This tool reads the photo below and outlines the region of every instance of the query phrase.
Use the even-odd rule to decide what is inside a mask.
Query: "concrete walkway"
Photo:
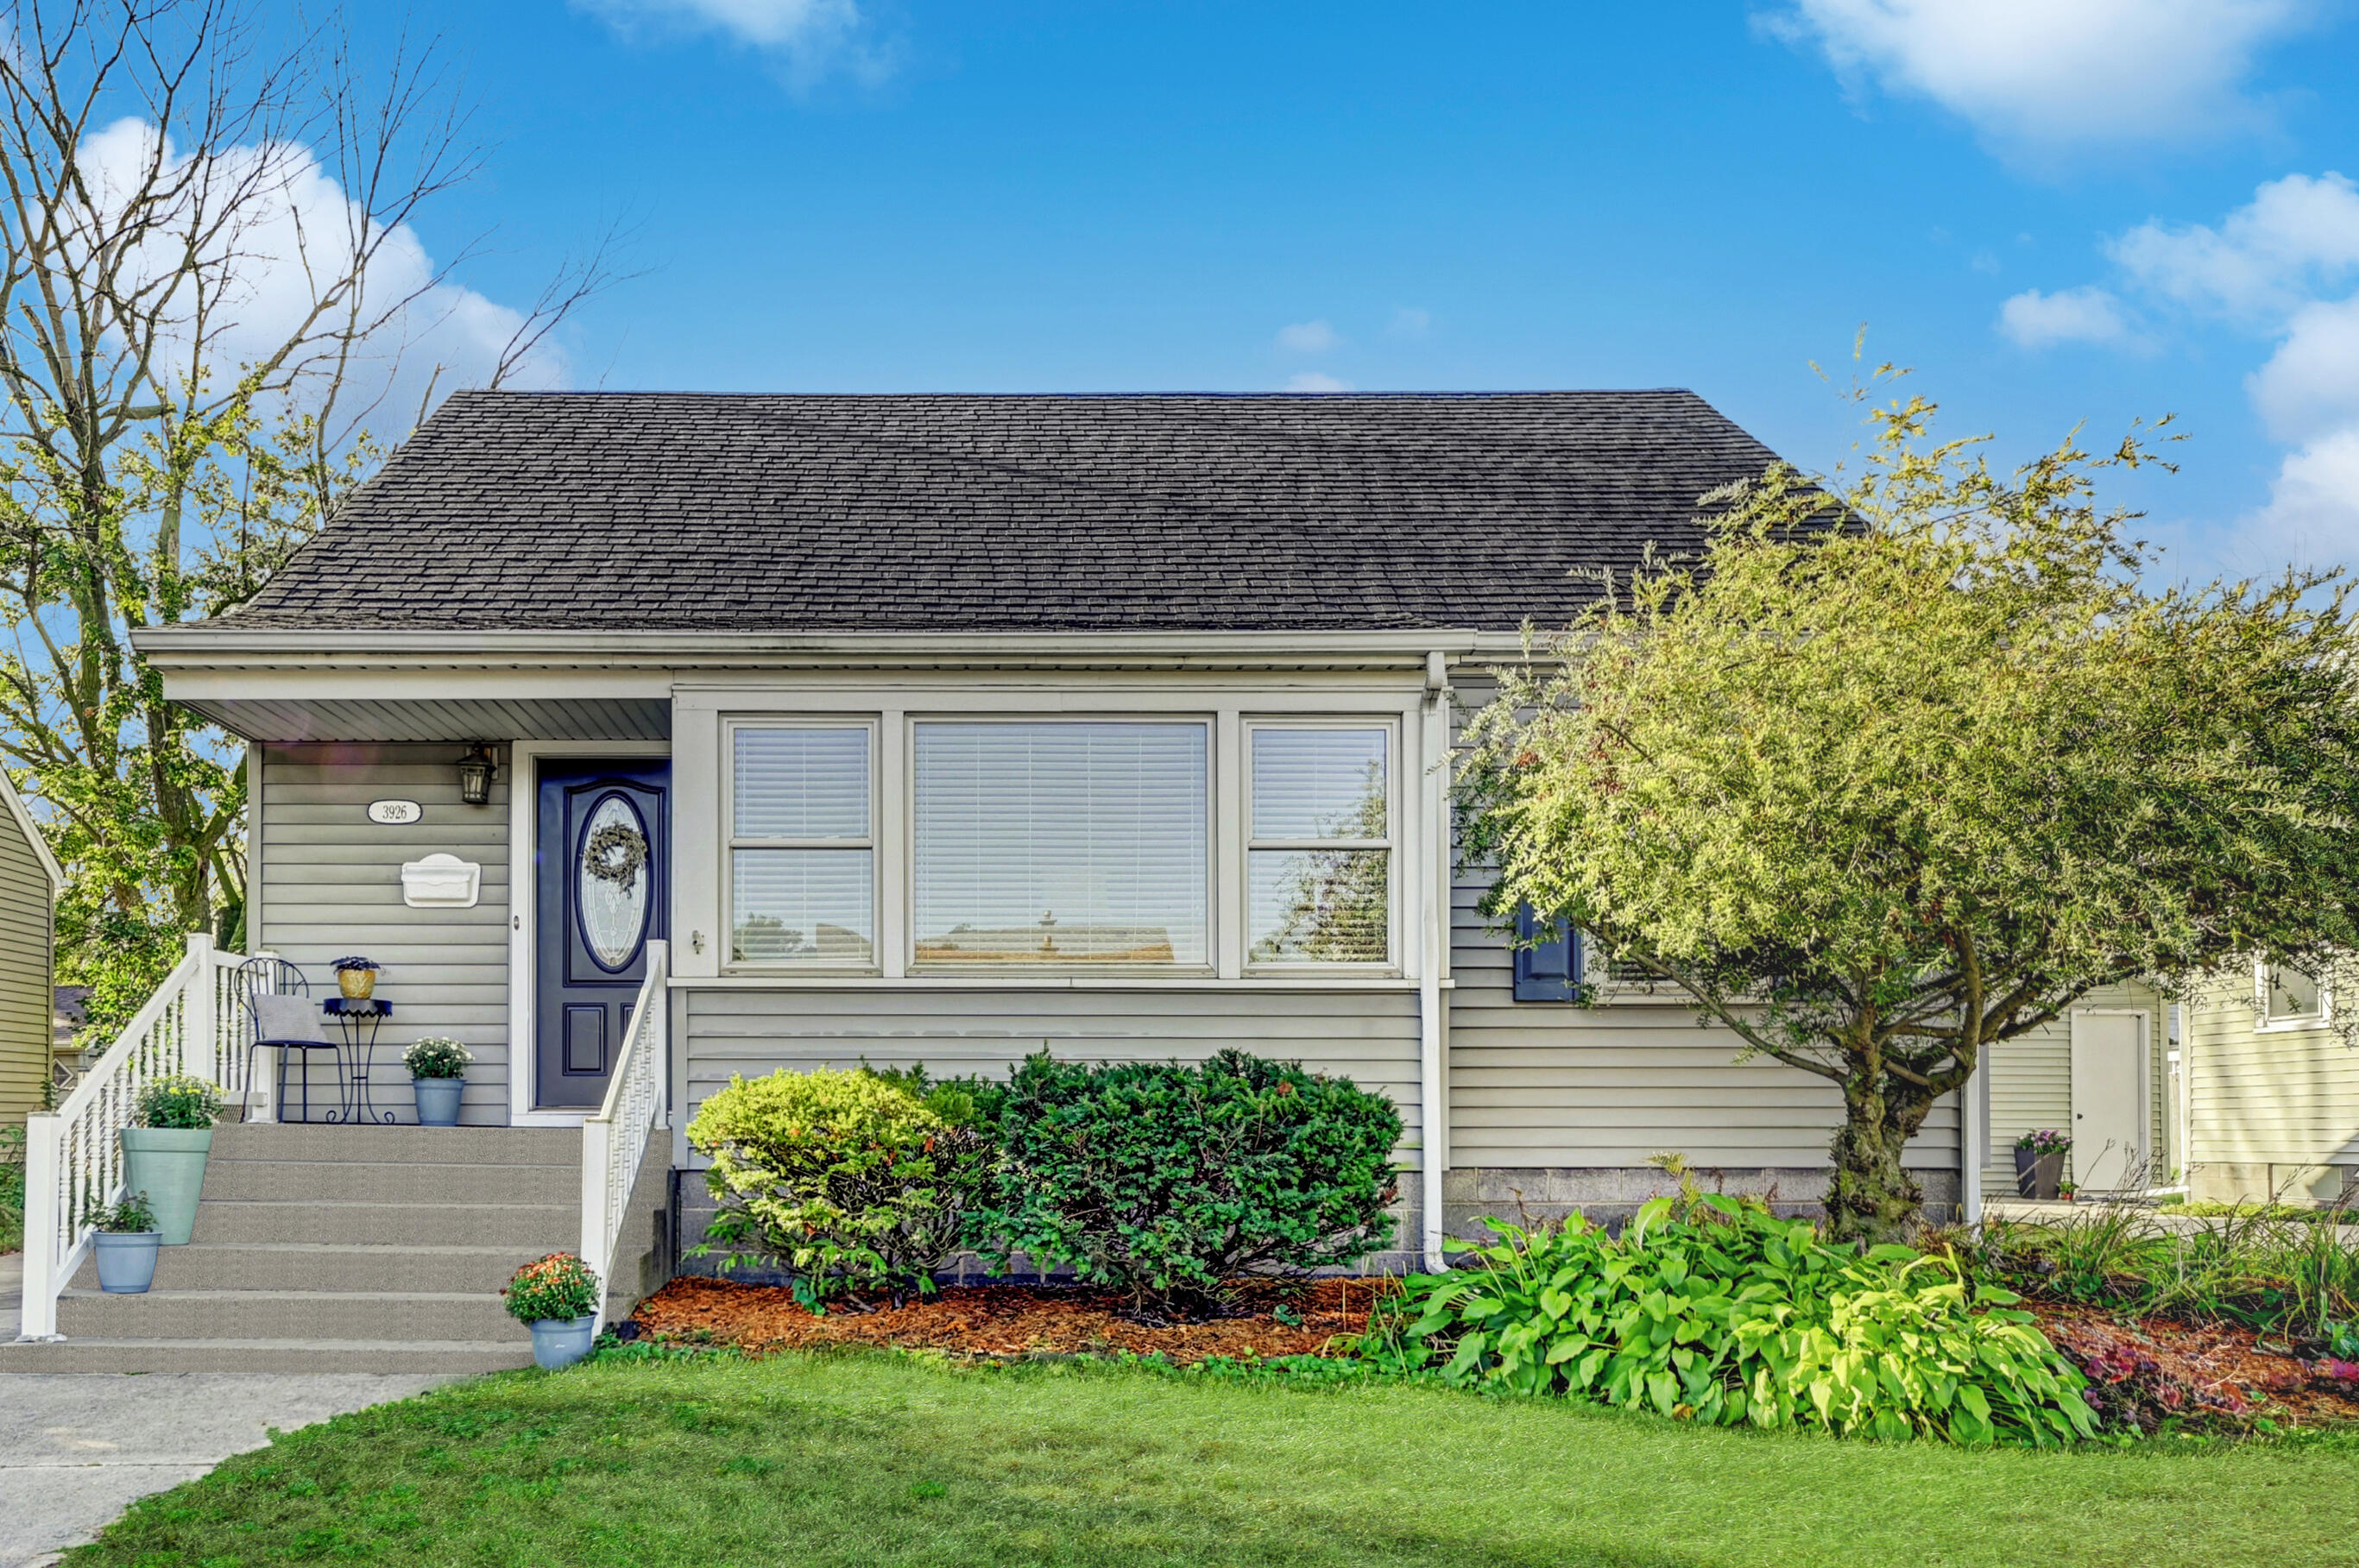
[[[64,1374],[0,1373],[0,1568],[30,1568],[52,1563],[62,1549],[89,1540],[138,1498],[202,1475],[227,1456],[266,1444],[269,1429],[292,1430],[350,1411],[412,1395],[450,1378],[353,1374]],[[21,1283],[21,1253],[0,1259],[0,1333],[14,1337]]]

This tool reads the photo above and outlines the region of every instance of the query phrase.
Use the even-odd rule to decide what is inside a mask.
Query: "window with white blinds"
[[[920,721],[912,726],[912,957],[920,968],[981,965],[1205,967],[1209,960],[1209,727],[1201,721]]]
[[[734,963],[865,968],[875,963],[874,726],[859,725],[737,726],[732,730],[731,951]]]
[[[1247,854],[1248,960],[1255,964],[1385,964],[1392,957],[1390,875],[1393,846],[1389,797],[1390,726],[1255,724],[1250,726],[1249,837]]]

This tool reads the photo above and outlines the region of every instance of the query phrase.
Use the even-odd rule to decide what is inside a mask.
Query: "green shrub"
[[[712,1160],[706,1181],[721,1207],[696,1255],[726,1248],[728,1266],[767,1258],[792,1269],[807,1301],[843,1296],[864,1304],[874,1292],[931,1292],[931,1275],[958,1248],[970,1208],[989,1180],[993,1147],[985,1131],[929,1108],[906,1082],[860,1071],[777,1072],[752,1081],[738,1077],[705,1101],[687,1130],[690,1144]],[[972,1096],[960,1100],[943,1085],[931,1090],[945,1110],[973,1112]]]
[[[1669,1197],[1648,1202],[1618,1238],[1576,1216],[1561,1227],[1527,1231],[1506,1226],[1506,1242],[1477,1249],[1461,1272],[1414,1278],[1362,1340],[1361,1353],[1382,1368],[1404,1371],[1437,1366],[1447,1381],[1640,1408],[1710,1423],[1821,1427],[1841,1435],[2054,1444],[2094,1434],[2081,1378],[2003,1290],[1973,1288],[1952,1260],[1886,1245],[1864,1254],[1822,1244],[1810,1221],[1778,1219],[1764,1205],[1713,1195],[1696,1199],[1678,1219]]]
[[[1020,1249],[1041,1267],[1070,1266],[1082,1281],[1127,1292],[1137,1307],[1192,1314],[1223,1301],[1228,1281],[1250,1272],[1283,1272],[1341,1263],[1382,1248],[1391,1239],[1397,1184],[1392,1160],[1402,1125],[1390,1100],[1339,1080],[1230,1050],[1196,1067],[1175,1063],[1084,1065],[1054,1061],[1045,1051],[1026,1059],[1007,1087],[997,1117],[1004,1153],[993,1205],[978,1217],[978,1236],[1002,1262]]]
[[[596,1313],[599,1283],[596,1274],[582,1258],[569,1252],[556,1252],[519,1267],[502,1293],[510,1315],[526,1324],[542,1321],[571,1322]]]
[[[193,1130],[211,1128],[219,1117],[223,1103],[219,1089],[209,1081],[185,1075],[173,1075],[152,1079],[140,1091],[136,1100],[137,1124],[149,1129]]]

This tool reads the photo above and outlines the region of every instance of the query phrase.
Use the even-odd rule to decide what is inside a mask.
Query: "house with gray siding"
[[[467,393],[451,396],[254,600],[221,618],[138,633],[170,696],[246,742],[250,773],[250,931],[323,989],[338,956],[375,959],[383,1019],[371,1110],[411,1119],[391,1055],[420,1034],[455,1036],[473,1053],[456,1134],[378,1125],[297,1128],[279,1065],[241,1066],[233,1009],[202,1012],[252,1125],[224,1130],[235,1179],[214,1207],[223,1245],[261,1245],[274,1225],[366,1224],[379,1247],[435,1234],[424,1219],[373,1212],[392,1202],[527,1201],[554,1216],[579,1193],[584,1251],[609,1270],[616,1309],[701,1227],[706,1199],[683,1129],[732,1076],[860,1064],[1000,1074],[1040,1048],[1074,1059],[1197,1058],[1229,1045],[1299,1062],[1390,1095],[1406,1123],[1397,1266],[1434,1259],[1492,1216],[1618,1212],[1667,1187],[1672,1153],[1711,1184],[1807,1206],[1822,1194],[1840,1101],[1830,1084],[1739,1050],[1676,998],[1604,981],[1605,1006],[1576,1008],[1474,911],[1484,878],[1454,855],[1447,795],[1453,732],[1532,627],[1563,626],[1609,573],[1701,546],[1698,499],[1774,461],[1767,448],[1690,392],[1018,397]],[[1974,1205],[1987,1118],[1943,1104],[1908,1152],[1937,1212]],[[453,1343],[501,1332],[481,1305],[451,1317]],[[315,1179],[357,1209],[322,1217],[297,1200]],[[391,1335],[353,1306],[336,1344]],[[527,1238],[468,1212],[469,1237]],[[443,1293],[482,1292],[490,1261]]]

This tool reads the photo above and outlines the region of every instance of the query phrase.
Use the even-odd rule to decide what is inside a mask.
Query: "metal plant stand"
[[[335,996],[323,1000],[322,1011],[339,1026],[344,1044],[343,1055],[348,1064],[347,1093],[342,1112],[330,1112],[325,1119],[351,1123],[394,1124],[398,1114],[390,1108],[379,1113],[370,1101],[370,1075],[378,1032],[393,1010],[391,1002],[375,998],[355,999]]]

